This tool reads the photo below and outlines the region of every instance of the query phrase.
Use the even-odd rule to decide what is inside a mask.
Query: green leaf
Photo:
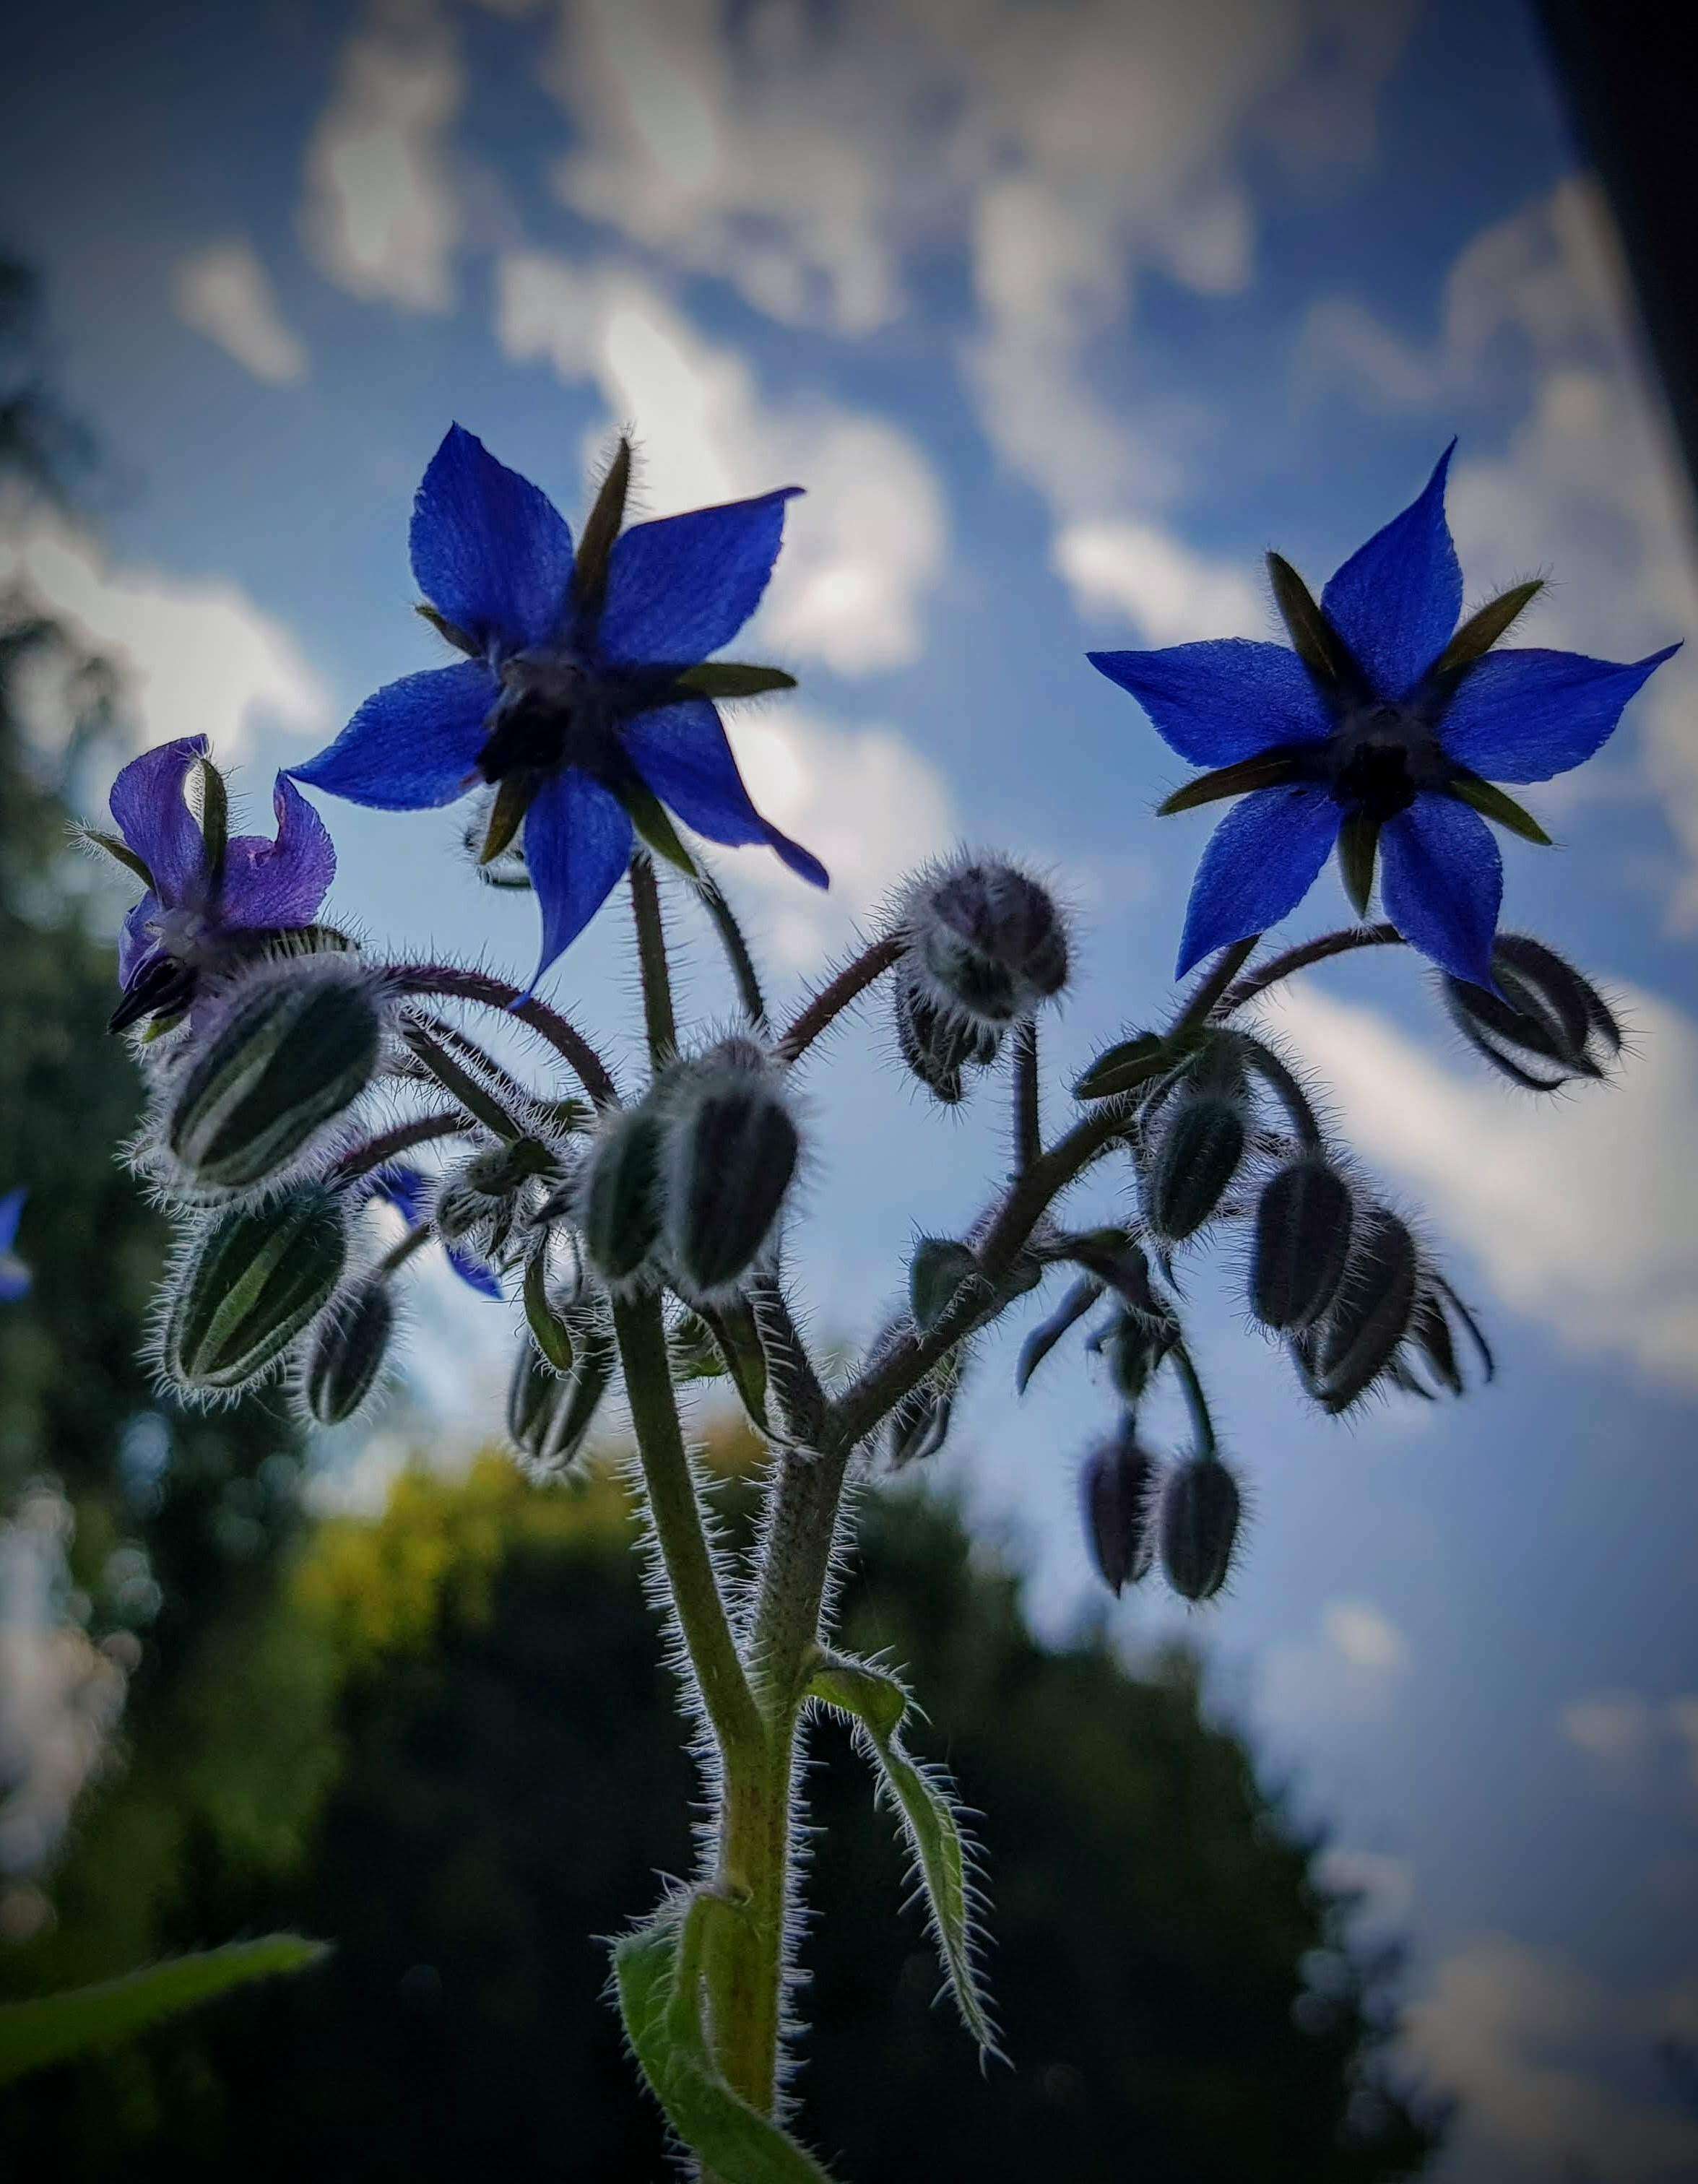
[[[0,2007],[0,2085],[54,2064],[124,2042],[233,1988],[262,1979],[308,1969],[329,1953],[329,1945],[289,1934],[280,1934],[164,1961],[120,1979]]]
[[[424,619],[449,644],[472,658],[482,659],[484,655],[484,648],[465,631],[451,622],[429,603],[416,604],[415,611]]]
[[[1272,750],[1200,776],[1170,795],[1157,808],[1157,816],[1169,816],[1216,800],[1268,788],[1284,785],[1298,777],[1299,762],[1289,751]]]
[[[1350,811],[1344,818],[1338,839],[1338,853],[1340,872],[1346,894],[1359,919],[1367,920],[1374,883],[1381,822],[1361,811]]]
[[[1165,1043],[1160,1034],[1144,1033],[1119,1043],[1100,1054],[1073,1085],[1073,1096],[1081,1102],[1116,1096],[1133,1089],[1156,1072],[1164,1060]]]
[[[1467,771],[1457,770],[1445,785],[1445,793],[1462,802],[1519,837],[1540,846],[1552,846],[1552,839],[1527,810],[1497,786]]]
[[[1271,551],[1266,560],[1277,605],[1286,625],[1294,649],[1307,666],[1322,682],[1336,685],[1345,679],[1350,664],[1344,646],[1301,577],[1283,556]]]
[[[618,1939],[612,1947],[615,1982],[625,2030],[641,2070],[674,2131],[708,2170],[736,2184],[831,2184],[826,2170],[776,2124],[755,2111],[727,2084],[712,2059],[703,2026],[700,1988],[704,1930],[715,1917],[736,1918],[736,1908],[723,1899],[699,1895],[684,1912],[670,1906],[650,1923]]]
[[[574,1362],[574,1346],[569,1329],[551,1307],[547,1293],[546,1248],[535,1250],[527,1262],[523,1285],[523,1302],[527,1322],[539,1351],[549,1364],[564,1375],[571,1373]]]
[[[147,863],[119,837],[91,827],[82,826],[74,830],[81,840],[103,851],[128,869],[151,892],[156,892],[153,877]]]
[[[752,697],[796,688],[796,677],[776,667],[724,662],[704,662],[684,671],[676,678],[677,688],[690,694],[715,699],[734,699]]]
[[[1507,631],[1543,587],[1543,580],[1533,580],[1510,588],[1477,612],[1456,631],[1432,671],[1435,678],[1448,676],[1480,659]]]
[[[930,1924],[948,1984],[969,2033],[988,2056],[1001,2053],[973,1962],[975,1934],[966,1847],[948,1780],[939,1769],[916,1764],[903,1750],[899,1732],[910,1701],[899,1678],[849,1657],[824,1654],[817,1658],[807,1695],[852,1717],[882,1772],[882,1786],[897,1808],[927,1901]]]
[[[916,1325],[924,1334],[940,1321],[966,1284],[979,1278],[978,1259],[969,1246],[952,1240],[924,1237],[916,1248],[910,1266],[910,1306]]]

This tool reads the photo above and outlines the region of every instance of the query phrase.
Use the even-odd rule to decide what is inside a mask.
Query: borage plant
[[[872,943],[777,1028],[735,917],[672,816],[710,843],[767,845],[808,882],[825,873],[754,808],[715,704],[788,686],[782,671],[715,660],[757,606],[780,546],[786,493],[626,528],[629,449],[621,444],[577,544],[546,499],[456,427],[426,471],[412,525],[422,613],[465,658],[380,690],[298,779],[360,804],[411,810],[474,798],[467,841],[484,875],[537,893],[541,960],[525,988],[457,963],[376,960],[317,919],[335,865],[323,823],[280,777],[275,839],[231,835],[224,783],[199,738],[152,750],[119,777],[104,844],[148,890],[125,924],[116,1026],[131,1028],[152,1092],[132,1160],[180,1220],[156,1334],[164,1380],[189,1400],[226,1399],[286,1369],[315,1420],[345,1421],[380,1387],[396,1325],[395,1276],[434,1237],[472,1284],[523,1303],[507,1430],[532,1465],[557,1474],[578,1462],[604,1396],[623,1382],[652,1548],[708,1805],[697,1874],[614,1945],[615,1982],[632,2052],[688,2158],[729,2184],[824,2175],[789,2132],[801,1738],[817,1713],[846,1720],[908,1838],[949,1991],[982,2049],[996,2041],[976,1960],[974,1863],[943,1773],[905,1752],[909,1693],[888,1668],[833,1649],[831,1612],[848,1486],[876,1462],[911,1463],[943,1446],[970,1351],[989,1326],[1058,1273],[1071,1284],[1021,1353],[1019,1383],[1088,1314],[1120,1402],[1119,1424],[1084,1464],[1082,1499],[1089,1552],[1116,1593],[1155,1568],[1189,1602],[1217,1595],[1234,1559],[1240,1504],[1184,1323],[1180,1257],[1208,1238],[1244,1239],[1250,1312],[1289,1351],[1303,1396],[1334,1415],[1384,1390],[1432,1399],[1492,1368],[1484,1337],[1422,1238],[1333,1141],[1301,1076],[1255,1027],[1258,998],[1322,958],[1406,942],[1434,961],[1455,1023],[1506,1078],[1540,1090],[1602,1074],[1622,1045],[1616,1018],[1589,981],[1539,940],[1497,932],[1502,869],[1486,820],[1546,838],[1496,781],[1545,779],[1595,751],[1651,668],[1495,647],[1537,588],[1523,584],[1464,621],[1439,470],[1424,493],[1312,596],[1286,561],[1269,560],[1291,647],[1233,641],[1095,657],[1203,776],[1164,808],[1243,794],[1204,855],[1177,969],[1202,972],[1161,1027],[1130,1033],[1085,1071],[1059,1124],[1040,1100],[1040,1018],[1069,979],[1068,924],[1039,881],[1002,858],[954,855],[907,883]],[[1012,1097],[1008,1174],[963,1234],[917,1244],[902,1303],[853,1366],[828,1373],[809,1350],[792,1299],[786,1206],[804,1146],[793,1086],[836,1025],[882,984],[905,1063],[938,1103],[957,1104],[999,1072]],[[536,995],[537,983],[621,882],[627,889],[649,1050],[644,1081],[621,1084],[583,1032]],[[681,1384],[727,1379],[771,1454],[750,1564],[737,1568],[718,1544],[680,1418]],[[745,1022],[730,1035],[682,1034],[674,1015],[667,921],[702,913],[726,950]],[[1355,910],[1365,919],[1380,860],[1385,916],[1258,960],[1261,936],[1304,895],[1334,845]],[[1189,1404],[1189,1445],[1165,1457],[1147,1447],[1138,1412],[1164,1374]],[[527,1084],[467,1027],[480,1009],[525,1028],[554,1078]],[[1091,1226],[1059,1210],[1086,1181],[1105,1188]]]

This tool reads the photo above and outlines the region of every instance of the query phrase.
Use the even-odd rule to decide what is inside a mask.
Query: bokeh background
[[[568,1505],[476,1458],[498,1402],[511,1317],[427,1268],[407,1384],[379,1428],[307,1444],[263,1406],[206,1424],[159,1412],[131,1355],[159,1239],[108,1155],[134,1108],[126,1062],[97,1045],[120,893],[58,850],[66,806],[95,816],[121,757],[166,735],[209,730],[252,807],[378,682],[432,661],[404,555],[411,488],[451,417],[576,510],[616,426],[635,427],[649,512],[801,482],[783,563],[749,642],[803,686],[732,723],[757,800],[832,869],[823,900],[751,851],[721,862],[782,985],[844,949],[898,874],[957,838],[1010,846],[1049,867],[1083,922],[1077,985],[1049,1045],[1062,1072],[1162,1006],[1186,883],[1210,815],[1152,819],[1181,769],[1084,649],[1270,630],[1259,556],[1275,544],[1317,581],[1412,493],[1454,432],[1453,521],[1473,597],[1546,574],[1532,640],[1629,658],[1694,629],[1690,521],[1602,197],[1574,147],[1532,15],[1510,0],[921,0],[920,5],[504,0],[132,8],[71,0],[9,25],[0,86],[5,300],[3,1184],[28,1181],[36,1295],[2,1323],[0,1980],[21,1992],[294,1916],[345,1941],[332,1972],[19,2104],[15,2148],[86,2172],[309,2158],[336,2176],[448,2172],[490,2148],[519,2174],[656,2174],[583,1938],[647,1902],[683,1782],[610,1488]],[[946,1751],[986,1811],[1018,2068],[985,2093],[952,2043],[860,1786],[832,1772],[808,2120],[850,2175],[1031,2174],[1393,2176],[1421,2162],[1454,2180],[1674,2179],[1698,2169],[1698,1658],[1692,1597],[1698,1373],[1698,672],[1682,658],[1661,674],[1597,762],[1528,798],[1563,846],[1508,845],[1506,921],[1561,946],[1622,998],[1634,1049],[1618,1085],[1534,1106],[1471,1064],[1407,961],[1329,968],[1278,1011],[1367,1162],[1426,1215],[1500,1346],[1500,1382],[1462,1405],[1317,1422],[1244,1320],[1231,1268],[1197,1281],[1208,1367],[1256,1515],[1232,1596],[1203,1616],[1094,1595],[1074,1518],[1077,1457],[1111,1409],[1076,1357],[1011,1397],[1015,1329],[983,1358],[936,1475],[877,1502],[866,1628],[914,1659]],[[873,1013],[809,1073],[816,1156],[799,1257],[815,1325],[848,1341],[874,1326],[916,1228],[959,1232],[998,1156],[999,1114],[926,1112]],[[448,813],[394,818],[334,805],[339,913],[377,939],[532,961],[534,905],[476,886]],[[629,1039],[632,996],[610,916],[556,970],[551,994]],[[704,938],[691,960],[699,1010],[730,1008]],[[1328,878],[1293,930],[1338,922]]]

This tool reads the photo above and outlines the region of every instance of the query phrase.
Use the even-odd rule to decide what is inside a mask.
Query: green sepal
[[[776,667],[727,662],[704,662],[682,671],[675,678],[677,689],[692,696],[727,700],[749,698],[796,688],[796,677]]]
[[[946,1979],[967,2030],[985,2055],[1000,2053],[973,1961],[974,1927],[966,1848],[946,1780],[937,1769],[916,1765],[902,1749],[899,1733],[910,1701],[899,1679],[860,1660],[822,1651],[815,1657],[805,1696],[852,1718],[881,1770],[881,1783],[897,1808],[918,1870]]]
[[[473,659],[482,659],[485,649],[475,638],[450,621],[429,603],[420,602],[415,605],[415,612],[425,620],[450,644]]]
[[[1342,643],[1300,575],[1282,554],[1269,551],[1266,559],[1275,599],[1295,650],[1313,675],[1326,684],[1336,686],[1346,680],[1350,664]]]
[[[229,805],[227,789],[222,775],[209,758],[203,757],[198,761],[201,791],[201,823],[204,846],[203,867],[208,899],[215,903],[221,894],[229,839]]]
[[[669,815],[654,794],[633,775],[619,787],[619,796],[640,838],[652,854],[671,865],[693,883],[699,884],[701,873],[699,865],[679,838]]]
[[[1077,1080],[1072,1089],[1075,1100],[1087,1101],[1122,1095],[1156,1073],[1165,1057],[1165,1041],[1161,1034],[1144,1032],[1117,1044],[1103,1052]]]
[[[1065,1334],[1096,1304],[1102,1294],[1102,1285],[1094,1276],[1085,1275],[1073,1284],[1055,1312],[1028,1334],[1019,1352],[1015,1377],[1016,1395],[1023,1395],[1035,1371]]]
[[[688,1902],[667,1904],[654,1919],[613,1943],[615,1983],[625,2030],[640,2070],[675,2132],[709,2172],[740,2184],[831,2184],[827,2171],[776,2123],[755,2112],[725,2081],[711,2055],[703,2020],[703,1967],[709,1938],[716,1925],[743,1915],[730,1899],[703,1892]]]
[[[405,1042],[437,1083],[473,1117],[508,1145],[517,1143],[526,1134],[519,1124],[500,1105],[487,1087],[482,1084],[420,1025],[407,1023],[401,1028]]]
[[[118,836],[91,827],[79,826],[73,830],[80,840],[104,852],[122,865],[138,878],[148,891],[157,893],[154,879],[148,864]]]
[[[570,1330],[549,1303],[547,1289],[546,1246],[533,1251],[526,1265],[522,1290],[524,1309],[531,1333],[543,1357],[561,1374],[570,1374],[573,1368],[575,1350]]]
[[[623,525],[632,469],[632,451],[629,439],[622,436],[582,529],[574,562],[574,604],[580,616],[598,616],[605,593],[612,549]]]
[[[539,777],[529,769],[521,769],[505,776],[499,783],[491,810],[485,837],[477,861],[480,866],[489,866],[515,842],[539,785]]]
[[[910,1311],[916,1325],[923,1334],[938,1324],[967,1282],[977,1279],[980,1271],[977,1256],[969,1246],[952,1240],[924,1237],[916,1246],[909,1265]]]
[[[1288,750],[1272,750],[1202,775],[1169,795],[1157,808],[1157,816],[1169,816],[1214,801],[1261,789],[1285,785],[1299,777],[1300,760]]]
[[[1434,680],[1455,673],[1484,655],[1506,633],[1544,586],[1542,578],[1516,585],[1483,607],[1458,628],[1431,672]]]
[[[301,1971],[320,1962],[329,1953],[329,1945],[290,1934],[278,1934],[165,1960],[121,1978],[0,2007],[0,2085],[33,2071],[125,2042],[159,2025],[235,1988],[264,1978]]]
[[[1338,838],[1338,856],[1341,879],[1349,900],[1359,919],[1367,921],[1374,885],[1381,822],[1360,811],[1348,812],[1342,823]]]
[[[1466,770],[1457,769],[1445,785],[1445,793],[1523,838],[1540,846],[1553,846],[1552,839],[1529,812],[1498,786]]]
[[[747,1303],[739,1299],[719,1307],[699,1307],[699,1316],[710,1331],[749,1422],[764,1438],[775,1438],[767,1408],[769,1379],[768,1364],[754,1312]]]

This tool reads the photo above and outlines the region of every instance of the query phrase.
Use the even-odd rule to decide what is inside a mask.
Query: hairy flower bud
[[[965,1070],[988,1067],[996,1061],[1003,1035],[999,1030],[938,1007],[916,983],[904,979],[895,989],[894,1012],[899,1045],[905,1065],[943,1104],[958,1105],[966,1095]]]
[[[1352,1195],[1344,1178],[1325,1159],[1311,1153],[1294,1160],[1275,1174],[1261,1194],[1256,1211],[1250,1290],[1250,1304],[1257,1319],[1271,1329],[1285,1331],[1311,1326],[1326,1310],[1336,1295],[1348,1260],[1354,1217]]]
[[[329,1301],[341,1279],[348,1248],[343,1209],[330,1190],[308,1185],[260,1209],[228,1213],[208,1229],[175,1273],[162,1337],[161,1360],[167,1375],[183,1390],[203,1394],[231,1393],[263,1376]]]
[[[323,1126],[343,1112],[369,1084],[378,1065],[383,1030],[381,1011],[370,978],[348,958],[326,955],[264,966],[237,986],[201,1051],[190,1056],[172,1091],[164,1126],[164,1144],[190,1186],[218,1192],[246,1190],[281,1175]]]
[[[1548,1091],[1580,1078],[1601,1078],[1623,1049],[1619,1022],[1594,986],[1562,957],[1528,935],[1500,934],[1494,944],[1493,969],[1501,997],[1477,984],[1445,975],[1443,989],[1454,1022],[1472,1045],[1504,1076],[1524,1089]]]
[[[1213,1215],[1241,1164],[1247,1140],[1246,1112],[1243,1100],[1228,1093],[1201,1089],[1180,1095],[1160,1133],[1147,1177],[1148,1208],[1152,1223],[1160,1235],[1175,1243],[1189,1238]]]
[[[775,1075],[749,1043],[738,1040],[688,1067],[668,1091],[669,1114],[665,1140],[665,1220],[668,1255],[686,1290],[701,1299],[731,1290],[753,1263],[773,1230],[800,1155],[800,1136]]]
[[[659,1237],[660,1223],[660,1169],[662,1139],[662,1118],[651,1105],[609,1115],[603,1121],[587,1162],[579,1192],[578,1210],[585,1253],[590,1263],[608,1282],[617,1284],[632,1280],[642,1270]]]
[[[888,1454],[894,1470],[929,1458],[939,1451],[946,1441],[953,1418],[954,1396],[951,1392],[923,1387],[907,1398],[891,1416],[888,1436]]]
[[[1068,972],[1068,941],[1062,916],[1049,892],[1021,870],[1005,862],[963,857],[921,874],[910,888],[901,920],[938,1006],[998,1028],[1027,1014],[1063,989]]]
[[[1080,1479],[1081,1512],[1087,1543],[1100,1575],[1115,1595],[1145,1576],[1153,1562],[1155,1511],[1161,1466],[1138,1442],[1133,1418],[1127,1413],[1114,1437],[1096,1446],[1087,1458]]]
[[[509,1383],[506,1422],[509,1436],[515,1448],[537,1468],[557,1473],[567,1468],[581,1451],[612,1376],[614,1349],[604,1328],[575,1329],[573,1371],[563,1375],[548,1367],[528,1339],[520,1346]]]
[[[1139,1401],[1178,1337],[1178,1323],[1169,1315],[1133,1308],[1122,1310],[1105,1329],[1096,1347],[1106,1360],[1116,1390],[1128,1405]]]
[[[331,1427],[354,1417],[378,1383],[395,1327],[395,1308],[387,1282],[376,1275],[358,1285],[326,1314],[311,1343],[301,1382],[301,1395],[313,1420]]]
[[[1206,1601],[1219,1592],[1229,1573],[1239,1525],[1241,1506],[1239,1490],[1232,1474],[1215,1454],[1194,1456],[1170,1470],[1162,1491],[1159,1515],[1160,1550],[1165,1574],[1174,1590],[1193,1603]]]
[[[1334,1303],[1316,1331],[1311,1366],[1314,1391],[1322,1407],[1334,1415],[1351,1407],[1384,1373],[1410,1328],[1417,1301],[1421,1262],[1415,1240],[1406,1223],[1385,1207],[1374,1206],[1358,1214],[1350,1256]]]

